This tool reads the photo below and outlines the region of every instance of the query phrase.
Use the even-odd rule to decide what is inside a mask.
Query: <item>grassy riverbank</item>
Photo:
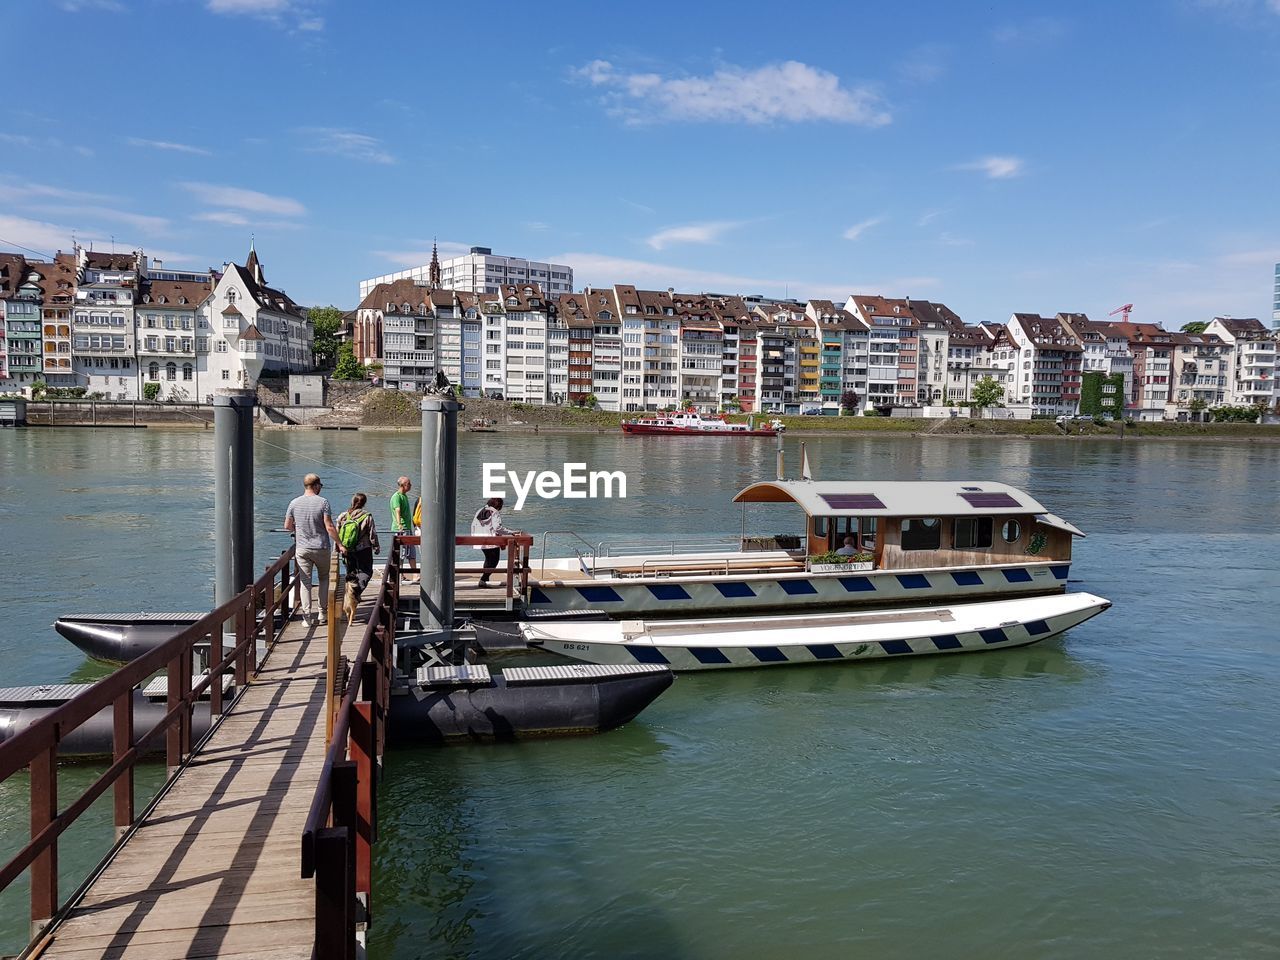
[[[858,433],[925,434],[943,436],[1003,436],[1075,438],[1115,438],[1220,439],[1280,441],[1280,425],[1225,423],[1136,423],[1131,426],[1076,424],[1064,429],[1051,420],[976,420],[965,418],[951,420],[887,417],[783,417],[788,434],[835,435]],[[545,407],[482,399],[467,399],[460,419],[464,428],[476,418],[492,419],[498,432],[592,432],[617,430],[622,420],[636,415],[558,407]],[[392,391],[376,391],[365,400],[363,426],[417,428],[421,422],[417,397]],[[746,416],[731,416],[730,420],[745,421]]]

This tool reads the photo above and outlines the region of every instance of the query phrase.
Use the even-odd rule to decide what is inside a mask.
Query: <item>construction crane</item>
[[[1113,316],[1118,313],[1122,314],[1122,322],[1127,323],[1129,319],[1129,315],[1133,308],[1133,304],[1129,303],[1116,308],[1109,313],[1108,316]]]

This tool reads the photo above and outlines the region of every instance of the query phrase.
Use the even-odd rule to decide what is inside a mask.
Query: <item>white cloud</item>
[[[1004,46],[1026,47],[1041,46],[1055,42],[1067,33],[1069,27],[1065,21],[1051,17],[1037,17],[1028,20],[1001,25],[992,31],[992,38],[995,43]]]
[[[713,121],[757,123],[822,121],[873,126],[888,124],[891,118],[878,95],[867,87],[844,88],[836,74],[799,62],[789,61],[748,70],[737,66],[726,66],[707,76],[665,77],[655,73],[626,73],[618,71],[609,61],[595,60],[576,71],[574,75],[605,92],[611,112],[633,123],[657,120]]]
[[[973,240],[965,237],[955,235],[944,231],[938,236],[938,242],[944,246],[961,247],[973,245]]]
[[[721,235],[742,225],[743,221],[714,221],[674,226],[662,229],[647,238],[646,243],[655,250],[660,250],[674,243],[710,244],[716,242]]]
[[[258,229],[292,230],[301,228],[302,224],[295,221],[267,220],[256,217],[250,217],[230,210],[215,210],[203,212],[193,215],[192,220],[231,227],[246,227],[251,226]]]
[[[299,201],[288,197],[270,195],[249,189],[198,182],[183,182],[178,184],[198,199],[213,206],[252,213],[291,217],[305,216],[307,210]]]
[[[193,216],[194,220],[228,226],[247,226],[250,222],[246,216],[230,211],[221,210],[200,213]]]
[[[89,221],[99,224],[123,224],[143,233],[163,233],[168,230],[169,221],[165,218],[98,206],[82,205],[78,206],[50,206],[41,208],[42,212],[79,222]]]
[[[208,0],[207,7],[210,12],[221,14],[261,16],[277,15],[288,11],[292,5],[292,0]]]
[[[961,170],[982,172],[990,179],[1007,179],[1021,175],[1024,171],[1024,161],[1019,157],[1004,155],[990,155],[965,164],[959,165],[956,169]]]
[[[550,257],[551,261],[572,264],[575,272],[575,283],[580,287],[587,285],[606,286],[618,283],[632,283],[642,288],[664,290],[671,286],[682,292],[714,291],[722,293],[790,295],[794,297],[831,299],[841,304],[852,291],[861,289],[900,290],[910,293],[940,283],[935,277],[906,277],[885,279],[881,282],[846,283],[842,284],[816,283],[790,278],[752,277],[583,252],[569,252]]]
[[[371,136],[337,128],[303,128],[296,131],[297,135],[309,141],[304,147],[307,152],[322,153],[359,161],[381,164],[395,164],[397,159],[384,149],[381,141]]]
[[[414,240],[415,247],[401,250],[375,250],[375,255],[397,265],[407,267],[417,267],[430,263],[433,244]],[[470,250],[470,245],[454,241],[438,241],[436,245],[439,258],[443,260],[467,254]]]
[[[1280,262],[1280,247],[1273,247],[1259,249],[1240,251],[1218,257],[1218,262],[1225,266],[1237,267],[1262,266],[1273,265]]]
[[[252,17],[280,27],[291,27],[294,31],[308,33],[322,31],[325,25],[324,18],[315,15],[310,5],[303,0],[206,0],[205,6],[209,12],[220,15]]]
[[[91,193],[27,181],[0,175],[0,201],[30,205],[32,200],[40,201],[51,199],[72,202],[88,202],[92,203],[111,202],[117,199],[108,195]]]
[[[90,10],[99,10],[107,12],[126,12],[126,6],[117,0],[59,0],[58,7],[64,11],[75,13]]]
[[[210,155],[210,150],[177,142],[155,140],[133,137],[129,137],[126,142],[133,146],[198,155]]]
[[[26,247],[40,251],[47,256],[52,256],[56,249],[67,250],[71,249],[73,229],[47,222],[0,214],[0,237],[4,237],[4,242],[20,247]]]
[[[924,212],[917,221],[917,225],[922,227],[927,225],[934,220],[950,211],[946,209],[932,209]]]
[[[885,221],[885,217],[876,217],[861,221],[851,226],[843,232],[843,237],[848,240],[858,240],[864,232]]]

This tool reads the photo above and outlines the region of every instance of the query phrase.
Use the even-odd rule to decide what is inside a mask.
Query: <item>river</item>
[[[1280,948],[1274,913],[1280,894],[1280,769],[1274,742],[1280,723],[1280,445],[870,436],[808,440],[816,474],[823,479],[997,479],[1025,489],[1090,534],[1078,544],[1072,574],[1080,588],[1114,600],[1113,609],[1055,641],[1023,649],[882,663],[685,675],[632,725],[600,737],[507,746],[397,751],[386,759],[371,957],[902,957],[1276,957]],[[202,431],[31,429],[0,432],[0,525],[12,554],[0,588],[0,658],[8,685],[101,676],[49,628],[61,612],[204,608],[212,603],[212,433]],[[532,531],[571,530],[590,541],[738,533],[742,515],[729,501],[740,486],[774,473],[771,441],[463,434],[460,453],[461,515],[478,506],[481,463],[500,460],[518,472],[576,462],[628,474],[627,500],[533,500],[507,523]],[[335,506],[358,488],[384,499],[397,473],[417,474],[418,442],[414,434],[269,432],[255,441],[259,568],[288,543],[274,528],[305,471],[320,472]],[[62,849],[63,890],[72,889],[111,833],[105,806]],[[20,847],[26,824],[25,782],[0,787],[0,854]],[[16,949],[25,931],[26,887],[16,885],[0,899],[0,950]],[[795,521],[764,512],[747,518],[756,533],[795,529]],[[72,766],[65,791],[89,774]],[[788,465],[794,469],[799,443],[787,441]]]

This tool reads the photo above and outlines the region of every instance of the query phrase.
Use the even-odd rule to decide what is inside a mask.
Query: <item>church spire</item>
[[[429,267],[428,280],[432,289],[438,289],[441,284],[441,271],[435,238],[433,238],[433,244],[432,255]]]

